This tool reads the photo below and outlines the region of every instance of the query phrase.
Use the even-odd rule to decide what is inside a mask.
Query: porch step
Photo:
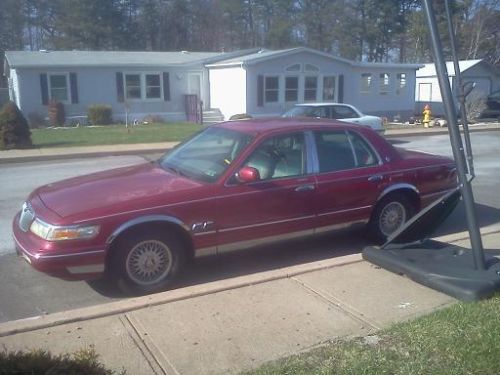
[[[203,124],[206,125],[210,125],[224,121],[224,117],[221,112],[218,108],[214,108],[212,109],[208,109],[203,111]]]

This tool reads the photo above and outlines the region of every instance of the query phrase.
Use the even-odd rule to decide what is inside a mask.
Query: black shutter
[[[257,80],[257,106],[262,107],[264,103],[264,78],[262,75],[258,75]]]
[[[40,74],[40,78],[41,96],[42,104],[44,105],[48,105],[49,101],[48,85],[47,74]]]
[[[70,73],[70,84],[71,98],[71,102],[72,104],[76,104],[79,102],[78,93],[77,78],[77,74],[75,73]]]
[[[163,87],[164,101],[170,101],[170,89],[169,74],[168,72],[164,72],[163,75]]]
[[[121,72],[117,72],[116,75],[116,82],[117,94],[117,98],[118,102],[124,102],[124,92],[123,77],[123,73]]]
[[[338,101],[339,103],[343,103],[344,101],[344,75],[339,75],[338,80]]]

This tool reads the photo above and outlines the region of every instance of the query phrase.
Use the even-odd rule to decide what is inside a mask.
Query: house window
[[[382,95],[388,94],[390,90],[389,89],[390,75],[387,73],[381,73],[379,77],[380,87],[379,93]]]
[[[278,102],[279,84],[279,78],[276,76],[268,76],[270,77],[265,77],[265,102],[270,103],[274,102]]]
[[[318,78],[315,76],[308,76],[310,77],[305,77],[304,98],[305,101],[316,101],[317,99],[317,90]]]
[[[126,99],[141,99],[142,97],[141,82],[141,75],[139,74],[126,74],[125,77],[125,95]]]
[[[147,99],[161,99],[161,79],[159,74],[147,74],[145,75],[146,87],[146,91],[145,89]]]
[[[301,69],[301,64],[297,63],[298,64],[294,64],[287,67],[286,70],[288,72],[299,72]]]
[[[325,76],[323,79],[323,100],[326,101],[334,101],[335,99],[335,81],[336,77],[334,76]]]
[[[162,75],[159,73],[129,73],[124,75],[124,88],[125,98],[129,100],[156,100],[161,99],[163,95],[162,80]]]
[[[397,76],[397,91],[396,89],[397,94],[399,94],[403,92],[406,87],[407,83],[406,78],[406,74],[404,73],[398,73]]]
[[[289,77],[285,77],[285,101],[288,102],[297,102],[298,100],[298,77],[294,76],[287,76]]]
[[[370,73],[362,73],[361,76],[361,93],[370,93],[372,85],[372,74]]]
[[[316,66],[311,64],[305,64],[305,69],[303,69],[307,72],[319,72],[320,69]]]
[[[50,99],[61,102],[69,102],[68,85],[68,78],[67,74],[54,74],[49,76],[49,80],[50,88],[49,90],[50,94]]]

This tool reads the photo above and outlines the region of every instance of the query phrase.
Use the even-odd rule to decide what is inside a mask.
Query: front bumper
[[[22,257],[34,268],[41,272],[66,280],[88,280],[101,277],[105,270],[105,266],[106,250],[94,247],[88,248],[80,246],[71,246],[71,241],[65,242],[63,247],[59,245],[56,249],[53,243],[39,238],[30,232],[23,232],[19,226],[19,214],[17,214],[12,224],[13,232],[13,237],[15,244],[17,253]]]

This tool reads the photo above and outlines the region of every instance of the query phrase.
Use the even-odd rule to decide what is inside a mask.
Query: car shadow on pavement
[[[170,289],[174,289],[216,281],[241,276],[288,267],[361,252],[365,246],[371,244],[365,236],[366,229],[355,229],[355,230],[323,235],[316,238],[302,239],[274,245],[238,251],[230,253],[196,259],[186,265],[185,269],[176,282]],[[104,280],[88,281],[89,286],[100,294],[107,297],[116,298],[128,297]]]

